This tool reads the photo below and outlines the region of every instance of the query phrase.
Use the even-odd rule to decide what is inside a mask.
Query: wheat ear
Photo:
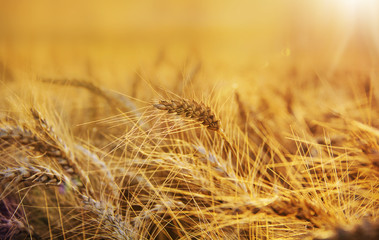
[[[103,160],[101,160],[97,154],[93,152],[81,145],[77,144],[76,143],[75,147],[77,150],[81,152],[84,156],[90,160],[92,164],[98,167],[100,171],[102,171],[104,175],[105,184],[107,184],[110,188],[114,197],[114,199],[118,199],[119,197],[120,191],[117,184],[115,182],[115,178],[112,173],[108,166],[107,166]]]
[[[36,240],[43,239],[34,232],[34,228],[28,223],[24,209],[19,207],[18,201],[14,197],[4,198],[4,199],[0,200],[0,239],[26,239],[31,237]]]
[[[107,237],[110,239],[125,240],[129,240],[136,239],[136,235],[134,229],[129,223],[122,219],[119,215],[115,214],[115,208],[111,205],[106,205],[102,202],[96,200],[85,195],[81,195],[83,204],[84,204],[84,209],[92,213],[96,216],[96,221],[100,222],[102,227],[104,231],[105,231],[111,234]]]
[[[379,239],[379,222],[371,222],[367,220],[365,220],[360,223],[354,226],[342,227],[338,227],[331,231],[317,232],[319,233],[314,234],[315,236],[311,239],[316,240],[351,240],[358,239],[371,240],[375,240]]]
[[[194,119],[200,123],[205,126],[210,130],[216,131],[225,141],[229,147],[233,150],[233,146],[221,127],[221,122],[216,116],[209,106],[205,106],[203,103],[199,103],[194,100],[180,99],[178,100],[160,100],[158,104],[152,105],[156,108],[160,110],[165,110],[169,113],[175,113],[178,115]]]
[[[42,183],[47,185],[51,184],[52,185],[59,185],[63,182],[68,182],[69,180],[65,177],[57,172],[55,170],[39,166],[40,167],[36,167],[29,166],[27,167],[22,167],[8,168],[4,170],[0,171],[1,181],[2,183],[7,182],[11,182],[15,184],[22,182],[29,182]]]
[[[170,113],[176,113],[179,115],[195,119],[202,124],[206,126],[209,130],[220,131],[220,120],[217,119],[215,115],[210,108],[206,106],[202,103],[199,103],[193,100],[190,101],[185,99],[181,99],[179,100],[161,100],[158,104],[154,104],[154,107],[160,110],[166,110]]]
[[[84,186],[78,186],[80,191],[84,193],[84,192],[88,191],[93,196],[93,190],[90,186],[90,181],[88,176],[82,169],[79,165],[74,153],[70,149],[68,145],[56,134],[52,126],[48,123],[46,119],[42,118],[41,114],[36,110],[32,108],[31,111],[32,115],[35,120],[37,124],[37,130],[43,135],[45,142],[51,145],[51,148],[54,149],[57,154],[55,157],[57,158],[58,162],[66,172],[70,174],[73,178],[77,178],[82,182]]]
[[[219,212],[228,213],[228,211],[232,210],[229,214],[246,213],[250,213],[254,215],[259,213],[263,213],[269,216],[274,216],[278,218],[291,219],[295,218],[299,220],[307,222],[315,228],[320,228],[325,226],[329,227],[334,225],[333,218],[328,212],[309,201],[305,199],[301,199],[295,196],[291,196],[287,198],[281,197],[277,197],[270,199],[258,199],[255,201],[243,203],[240,205],[236,204],[233,208],[227,207],[229,208],[221,207],[218,210]]]
[[[2,197],[6,196],[10,191],[14,191],[19,184],[26,184],[30,186],[41,185],[48,185],[59,186],[63,184],[66,185],[70,185],[71,181],[64,175],[59,173],[55,170],[40,166],[36,167],[30,166],[25,167],[20,167],[8,168],[0,171],[0,176],[1,182],[0,180],[1,185],[5,187],[4,191],[0,195]]]
[[[315,228],[319,228],[326,225],[331,226],[333,225],[332,216],[328,212],[309,201],[305,199],[301,199],[295,196],[291,196],[287,199],[283,198],[280,198],[273,202],[268,205],[264,208],[262,210],[268,214],[272,214],[281,216],[286,217],[294,217],[300,220],[310,222]]]
[[[38,240],[42,239],[42,238],[34,233],[32,228],[28,227],[24,222],[18,219],[14,218],[10,219],[0,215],[0,239],[26,239],[32,235],[32,239]]]
[[[67,153],[68,149],[67,145],[61,145],[58,140],[48,137],[48,139],[46,140],[37,135],[31,130],[22,128],[18,126],[5,125],[0,127],[0,140],[4,141],[6,145],[13,144],[20,146],[20,145],[27,149],[31,149],[39,154],[43,154],[44,156],[56,159],[58,163],[64,170],[73,179],[79,179],[85,183],[89,181],[87,177],[80,177],[82,176],[86,176],[80,168],[78,168],[77,163],[73,159],[73,153]],[[85,193],[86,189],[82,183],[76,183],[74,184]],[[43,135],[47,134],[44,131]]]

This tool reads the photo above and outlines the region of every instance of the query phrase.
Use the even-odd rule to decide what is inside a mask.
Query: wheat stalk
[[[103,98],[113,107],[118,108],[116,107],[121,107],[123,110],[128,111],[132,111],[135,113],[136,117],[140,118],[141,117],[138,111],[136,106],[131,100],[124,96],[119,94],[116,94],[106,89],[104,89],[100,87],[89,81],[74,79],[70,80],[66,79],[43,79],[43,82],[56,84],[61,85],[67,85],[75,87],[78,87],[86,89],[94,94]]]

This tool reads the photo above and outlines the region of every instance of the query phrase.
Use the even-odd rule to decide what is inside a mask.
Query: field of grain
[[[321,240],[344,239],[379,239],[379,4],[372,0],[354,1],[242,1],[135,1],[46,1],[1,1],[0,13],[0,239],[232,239],[316,239]]]

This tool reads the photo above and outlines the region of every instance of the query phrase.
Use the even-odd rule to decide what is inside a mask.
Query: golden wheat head
[[[193,100],[179,99],[181,100],[160,100],[158,104],[154,104],[154,107],[160,110],[166,110],[170,113],[176,113],[179,115],[195,119],[205,125],[208,129],[216,131],[220,130],[220,120],[217,119],[215,115],[210,108],[206,106],[202,103],[199,103]]]

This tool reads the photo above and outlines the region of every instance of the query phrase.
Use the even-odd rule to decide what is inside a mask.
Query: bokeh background
[[[161,79],[160,84],[164,84],[178,78],[178,72],[166,70],[170,68],[180,69],[183,79],[197,68],[206,69],[202,77],[204,81],[228,82],[233,85],[234,78],[251,78],[255,76],[279,76],[283,71],[312,72],[320,76],[328,76],[341,69],[352,71],[374,71],[378,65],[379,45],[379,2],[372,0],[333,0],[303,1],[299,0],[281,1],[250,1],[202,0],[180,1],[169,0],[129,1],[76,1],[71,0],[59,1],[21,1],[1,1],[0,14],[0,71],[3,78],[36,77],[52,77],[89,78],[95,76],[100,79],[122,82],[128,82],[137,73],[151,79]],[[161,62],[165,63],[163,67],[156,68]]]

